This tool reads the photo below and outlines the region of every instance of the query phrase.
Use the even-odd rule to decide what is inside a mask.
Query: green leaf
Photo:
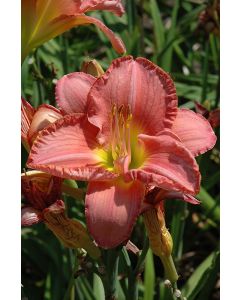
[[[218,267],[219,263],[219,251],[217,251],[212,253],[201,263],[188,280],[187,282],[182,289],[182,293],[188,300],[192,300],[196,299],[196,297],[201,290],[206,287],[206,282],[207,284],[211,272],[215,272]]]
[[[164,28],[161,16],[156,0],[150,0],[150,4],[151,14],[153,21],[153,26],[155,42],[156,52],[159,53],[162,49],[165,42]]]
[[[95,296],[96,299],[100,300],[104,300],[105,298],[104,288],[102,282],[100,278],[97,274],[94,274],[93,277],[93,292]]]
[[[154,296],[154,292],[155,276],[154,264],[153,259],[153,255],[151,249],[149,249],[146,258],[145,267],[144,280],[144,284],[145,288],[144,293],[144,300],[153,300]]]
[[[217,201],[215,201],[209,193],[202,187],[201,188],[199,194],[198,193],[197,197],[201,202],[202,207],[207,211],[208,215],[213,217],[215,221],[219,221],[220,217],[220,209]]]

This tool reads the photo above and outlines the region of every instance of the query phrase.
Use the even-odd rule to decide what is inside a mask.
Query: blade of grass
[[[187,203],[186,203],[182,201],[175,201],[173,215],[171,223],[171,233],[173,241],[173,256],[176,260],[180,259],[182,255],[183,241],[183,236],[185,224],[185,220],[187,213],[186,214],[187,208]]]
[[[163,22],[161,16],[156,0],[150,0],[150,6],[151,14],[153,22],[153,26],[155,45],[155,61],[156,59],[158,54],[162,49],[165,42],[165,36],[164,34],[165,30],[163,24]]]
[[[213,218],[215,221],[219,221],[220,217],[220,210],[219,205],[205,189],[206,188],[201,187],[199,194],[198,193],[197,197],[201,202],[202,207],[207,211],[207,215],[213,217]]]
[[[95,296],[96,299],[103,300],[105,299],[104,288],[102,282],[100,278],[97,274],[94,274],[93,277],[93,292]]]
[[[201,290],[206,287],[206,284],[212,271],[213,272],[215,273],[217,268],[218,268],[219,262],[219,251],[217,251],[212,253],[201,263],[188,280],[182,289],[182,293],[185,295],[188,300],[192,300],[196,299],[196,297]]]
[[[174,40],[175,36],[177,22],[177,18],[179,7],[180,2],[179,0],[175,0],[171,18],[171,27],[168,33],[167,34],[166,42],[168,43],[169,41]],[[164,70],[168,72],[171,72],[172,64],[173,46],[173,42],[170,47],[168,49],[164,54],[161,60],[161,65]]]
[[[207,81],[208,74],[209,58],[209,48],[210,50],[209,43],[209,39],[206,39],[205,42],[205,46],[203,68],[202,86],[201,103],[202,103],[206,100],[207,96],[207,90],[208,86]]]
[[[144,296],[143,300],[153,300],[154,298],[154,294],[155,276],[155,272],[154,268],[153,255],[151,249],[149,249],[147,254],[146,259],[144,275],[144,285],[145,289],[144,292]]]

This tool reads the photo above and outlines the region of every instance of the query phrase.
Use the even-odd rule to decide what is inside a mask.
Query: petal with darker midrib
[[[100,246],[104,248],[113,248],[119,245],[128,239],[131,233],[134,224],[138,215],[139,215],[142,201],[144,197],[145,185],[138,181],[128,183],[120,182],[120,180],[109,182],[90,182],[88,186],[85,205],[86,209],[86,215],[88,228],[91,234],[98,244]]]
[[[94,151],[98,146],[96,139],[97,128],[88,122],[84,114],[72,114],[58,120],[40,132],[33,145],[27,163],[28,167],[42,171],[59,177],[80,180],[108,180],[116,177],[117,175],[112,173],[101,167],[101,159]]]
[[[92,76],[83,72],[75,72],[63,76],[62,78],[57,81],[56,90],[55,89],[56,100],[58,105],[64,112],[68,114],[75,113],[85,113],[87,100],[87,96],[90,89],[96,79]]]
[[[157,134],[165,128],[171,128],[173,122],[177,112],[177,96],[173,81],[168,74],[148,60],[144,58],[138,58],[135,60],[130,56],[126,56],[114,60],[109,68],[102,77],[96,80],[89,93],[88,100],[88,118],[91,123],[100,128],[99,140],[106,140],[111,131],[111,113],[113,105],[119,108],[123,106],[129,107],[132,115],[131,125],[137,129],[141,133],[152,135]]]

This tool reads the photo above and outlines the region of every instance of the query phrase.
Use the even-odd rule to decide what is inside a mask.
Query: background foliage
[[[198,101],[209,110],[219,107],[219,37],[211,26],[217,26],[209,21],[200,23],[199,15],[213,1],[191,0],[137,0],[129,0],[125,2],[126,14],[119,18],[107,12],[95,12],[91,14],[100,19],[122,38],[127,48],[127,54],[146,57],[170,73],[176,85],[180,107],[194,108],[194,101]],[[189,300],[219,299],[219,140],[214,149],[197,159],[202,173],[202,189],[197,197],[202,203],[196,207],[173,199],[166,202],[166,220],[174,241],[173,255],[180,277],[178,286],[184,296]],[[77,299],[82,300],[105,299],[100,278],[88,270],[86,266],[79,270],[73,251],[63,247],[44,224],[22,229],[22,298],[32,300],[58,300]],[[22,96],[36,107],[42,103],[55,104],[54,91],[56,80],[65,74],[80,70],[83,61],[90,58],[98,59],[105,70],[117,55],[104,35],[94,26],[82,26],[73,29],[43,45],[25,60],[22,69]],[[162,299],[166,300],[174,298],[169,288],[164,285],[163,269],[159,257],[154,257],[149,249],[143,272],[139,279],[139,299],[149,300],[154,299]],[[83,201],[65,197],[68,215],[79,219],[85,223]],[[127,264],[123,254],[120,260],[119,282],[117,287],[119,299],[125,299]],[[140,217],[131,236],[132,241],[142,250],[145,238],[144,227]],[[27,153],[22,148],[22,168],[26,166]],[[133,267],[137,262],[137,257],[129,254]],[[74,280],[74,273],[77,269],[79,276]],[[79,187],[86,188],[84,183],[78,182]],[[219,138],[219,127],[216,132]]]

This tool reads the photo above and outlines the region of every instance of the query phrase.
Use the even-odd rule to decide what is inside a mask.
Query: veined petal
[[[116,177],[117,175],[106,170],[101,167],[101,158],[93,151],[99,146],[96,141],[95,137],[98,129],[89,123],[84,114],[72,114],[58,120],[40,132],[33,145],[27,163],[28,167],[46,172],[59,177],[81,180],[108,180]]]
[[[50,124],[63,117],[63,115],[59,110],[52,106],[47,104],[41,104],[37,109],[32,119],[32,120],[28,133],[28,140],[30,145],[32,144],[38,133],[40,131],[46,127]]]
[[[175,88],[173,82],[168,74],[145,58],[137,58],[135,61],[131,56],[127,56],[114,60],[109,68],[102,77],[96,80],[89,93],[88,100],[88,118],[91,123],[100,128],[101,137],[99,134],[100,141],[105,136],[110,135],[111,122],[110,118],[113,105],[119,108],[122,106],[129,107],[132,115],[132,123],[135,127],[139,128],[141,133],[153,135],[157,134],[165,128],[170,128],[177,113],[177,97]]]
[[[196,194],[199,192],[200,182],[200,175],[197,163],[189,150],[172,135],[168,134],[168,132],[164,132],[160,135],[155,137],[144,135],[139,135],[139,140],[144,144],[146,155],[145,163],[139,169],[131,170],[125,174],[126,180],[132,180],[137,179],[146,183],[168,190],[178,191],[189,194]]]
[[[76,26],[81,25],[90,24],[94,24],[108,37],[114,48],[120,54],[126,52],[125,47],[121,39],[116,36],[113,32],[98,19],[81,14],[66,15],[64,14],[54,19],[47,24],[47,29],[46,26],[41,28],[43,29],[37,33],[33,41],[30,43],[29,48],[32,49],[55,37]]]
[[[41,222],[43,220],[42,216],[41,211],[38,210],[32,207],[23,207],[21,210],[21,225],[24,226],[30,226],[37,223]]]
[[[68,114],[73,113],[85,113],[88,92],[96,79],[92,76],[88,74],[81,72],[75,72],[64,76],[60,79],[57,82],[55,96],[56,94],[56,100],[58,105],[64,112]]]
[[[88,11],[99,10],[106,10],[112,12],[117,15],[120,16],[125,12],[121,2],[121,0],[86,0],[82,2],[80,6],[80,11],[84,13]]]
[[[192,111],[187,109],[179,109],[177,115],[176,119],[175,119],[172,127],[172,131],[179,137],[182,142],[192,153],[195,156],[202,154],[207,151],[213,148],[216,142],[216,136],[210,124],[203,116]]]
[[[67,15],[72,15],[79,12],[79,8],[82,1],[80,0],[51,0],[45,1],[41,0],[37,0],[36,8],[38,20],[40,22],[48,21],[52,20],[57,17],[64,14]]]
[[[125,183],[120,179],[110,182],[90,182],[88,186],[85,205],[86,209],[85,211],[86,215],[88,228],[91,234],[98,244],[100,246],[104,248],[113,248],[127,240],[129,237],[136,219],[140,212],[141,207],[141,203],[144,197],[145,187],[141,182],[137,181]]]

